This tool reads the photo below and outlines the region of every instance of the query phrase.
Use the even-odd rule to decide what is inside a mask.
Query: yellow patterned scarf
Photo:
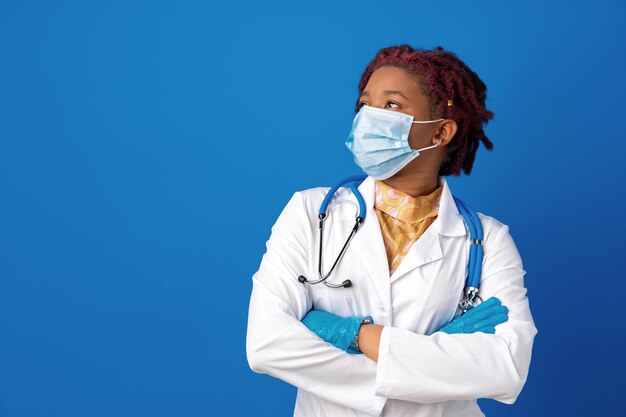
[[[381,226],[382,233],[389,264],[390,275],[394,273],[401,261],[408,252],[411,246],[435,220],[438,214],[439,205],[443,184],[430,194],[416,197],[415,198],[401,191],[394,189],[387,184],[380,180],[376,180],[375,203],[374,207]]]

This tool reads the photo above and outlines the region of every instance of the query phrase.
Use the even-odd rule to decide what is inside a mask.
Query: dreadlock
[[[383,66],[392,66],[404,69],[416,78],[419,86],[430,102],[429,114],[431,118],[446,118],[454,120],[457,124],[458,129],[454,140],[449,143],[447,152],[443,159],[439,172],[440,176],[453,175],[458,176],[462,170],[468,175],[471,171],[480,140],[488,150],[493,149],[493,144],[484,133],[483,126],[495,115],[485,107],[486,85],[472,70],[453,53],[445,50],[439,46],[432,50],[415,49],[405,44],[380,49],[363,73],[358,87],[359,97],[374,71]],[[359,111],[357,98],[355,112]],[[450,107],[448,100],[453,100]]]

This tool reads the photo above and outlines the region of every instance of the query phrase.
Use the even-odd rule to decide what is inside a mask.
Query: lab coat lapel
[[[439,185],[443,185],[437,218],[413,244],[390,279],[392,283],[399,278],[415,269],[431,262],[437,261],[443,258],[443,254],[441,244],[440,234],[451,236],[465,235],[466,231],[462,217],[455,203],[447,182],[443,177],[439,177]]]
[[[391,283],[411,271],[428,263],[439,260],[443,257],[439,236],[436,229],[434,221],[419,238],[414,242],[406,255],[402,260],[390,278]]]
[[[389,279],[389,270],[387,257],[380,225],[374,209],[375,189],[375,181],[372,177],[368,176],[361,184],[358,188],[363,197],[366,207],[366,216],[365,220],[356,234],[352,243],[355,247],[355,253],[358,254],[359,260],[380,296],[381,300],[386,305],[391,305],[391,301]]]

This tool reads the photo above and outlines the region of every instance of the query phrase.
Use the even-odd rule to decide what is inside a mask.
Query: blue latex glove
[[[351,346],[352,343],[358,333],[363,319],[367,317],[373,323],[371,316],[350,316],[344,318],[322,310],[317,310],[311,309],[302,320],[303,324],[325,341],[330,343],[340,349],[352,354],[358,354],[363,353]]]
[[[508,320],[508,308],[502,305],[500,301],[497,297],[492,297],[469,310],[464,314],[456,318],[438,330],[449,334],[456,333],[475,333],[473,332],[495,333],[495,326]]]

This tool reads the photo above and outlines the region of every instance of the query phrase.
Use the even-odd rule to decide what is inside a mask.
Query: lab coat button
[[[379,305],[380,311],[385,312],[386,310],[386,309],[384,305],[380,305],[380,307]]]

